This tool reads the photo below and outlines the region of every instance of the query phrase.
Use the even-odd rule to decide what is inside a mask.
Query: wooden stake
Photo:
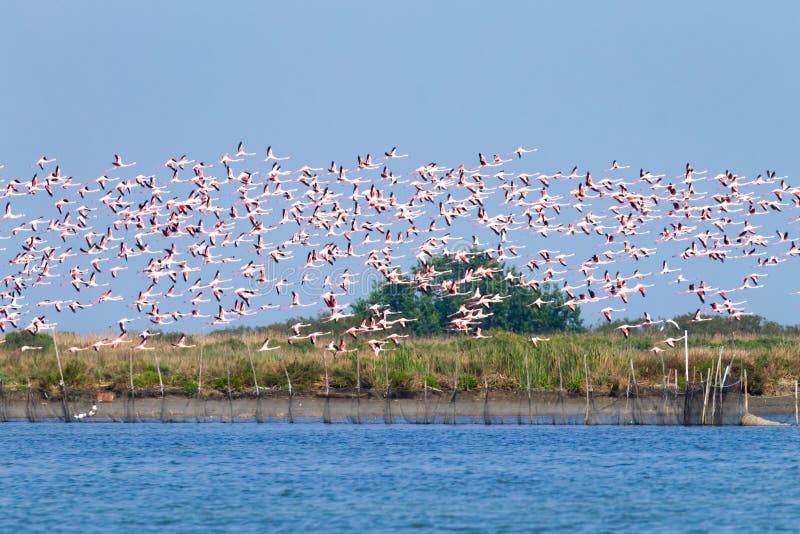
[[[327,351],[323,351],[323,357],[325,376],[325,393],[326,397],[328,397],[330,388],[329,383],[329,378],[327,360]]]
[[[711,371],[710,367],[707,371],[706,383],[704,390],[704,397],[702,415],[701,420],[701,424],[705,425],[706,423],[707,406],[708,402],[708,397],[710,389],[710,383]]]
[[[7,422],[7,416],[5,396],[4,397],[2,377],[0,377],[0,422]]]
[[[201,343],[199,355],[199,359],[198,382],[198,389],[197,394],[199,399],[202,388],[202,373],[203,365],[202,367],[203,359],[203,344]]]
[[[460,343],[457,342],[457,348],[458,350],[454,352],[454,384],[453,393],[451,399],[450,404],[452,408],[452,423],[453,425],[457,424],[457,406],[456,402],[458,389],[458,362],[460,347]]]
[[[130,390],[132,396],[134,392],[133,367],[133,352],[129,350],[129,374]]]
[[[722,362],[722,354],[724,349],[720,348],[716,370],[715,377],[715,382],[719,389],[719,408],[720,416],[722,411],[722,400],[723,388],[724,384],[721,384],[723,376],[722,375],[722,370],[721,366]],[[716,393],[716,389],[715,392],[714,399],[712,399],[712,424],[715,424],[716,416],[717,412]],[[720,424],[721,422],[721,416],[720,418]]]
[[[484,375],[484,388],[485,392],[484,399],[484,413],[483,411],[484,423],[486,425],[491,425],[492,421],[491,420],[491,416],[489,408],[489,396],[487,380]]]
[[[385,390],[384,413],[384,424],[392,424],[391,400],[391,393],[389,376],[388,363],[388,353],[384,350],[385,376]]]
[[[62,406],[64,417],[64,422],[71,423],[71,415],[69,409],[66,384],[64,380],[63,372],[55,334],[55,329],[53,329],[53,339],[58,368],[60,379],[60,385],[62,401]]]
[[[428,424],[429,422],[428,392],[428,385],[429,365],[428,356],[426,353],[425,358],[425,372],[423,377],[423,381],[424,399],[423,398],[424,406],[424,424]]]
[[[356,350],[356,361],[357,389],[357,393],[360,398],[361,389],[360,372],[360,357],[359,352],[360,351]]]
[[[455,393],[458,389],[458,361],[459,355],[457,350],[454,354],[454,390],[453,399],[455,399]]]
[[[33,398],[33,391],[32,393],[30,378],[27,378],[26,412],[26,416],[29,422],[36,422],[35,413],[35,404]]]
[[[800,421],[798,409],[798,382],[796,379],[794,384],[795,404],[795,422],[796,426],[800,425]]]
[[[230,380],[230,356],[226,350],[226,359],[225,363],[226,369],[226,382],[228,399],[229,403],[230,421],[232,424],[234,421],[233,409],[232,398],[232,392]]]
[[[711,374],[712,380],[710,380],[710,384],[709,389],[711,397],[710,396],[711,403],[710,424],[714,424],[715,413],[716,407],[716,392],[714,388],[716,384],[717,378],[717,373],[715,368]],[[712,366],[713,368],[713,361]]]
[[[292,386],[288,370],[285,364],[283,366],[287,382],[289,394],[288,409],[288,418],[290,423],[294,423],[292,409],[293,393]]]
[[[135,414],[135,389],[133,375],[133,354],[132,349],[129,353],[129,380],[130,386],[128,403],[127,408],[127,422],[135,422],[136,417]]]
[[[588,365],[587,360],[587,356],[588,355],[584,354],[584,361],[586,384],[586,405],[585,420],[585,424],[588,425],[590,421],[590,396],[591,386],[590,382]]]
[[[385,389],[387,398],[388,398],[390,390],[390,383],[388,365],[388,355],[385,350],[384,352],[385,374]]]
[[[559,382],[559,393],[563,392],[563,382],[561,364],[560,360],[560,356],[561,355],[557,356],[557,363]]]
[[[292,395],[292,385],[288,372],[288,370],[284,364],[284,370],[287,381],[288,389],[290,396]]]
[[[157,355],[154,354],[154,359],[157,372],[159,380],[160,388],[160,393],[163,400],[165,394],[163,382]]]
[[[684,337],[685,359],[685,378],[688,388],[689,378],[689,367],[688,344],[688,332],[686,329],[684,332]]]
[[[160,418],[162,422],[166,422],[165,415],[165,394],[162,376],[158,359],[156,354],[154,354],[154,360],[159,380],[161,399],[161,411]]]
[[[530,374],[529,367],[528,354],[526,350],[524,360],[525,364],[526,380],[526,387],[527,397],[530,402],[531,396]]]
[[[744,401],[745,413],[749,413],[749,398],[748,389],[747,370],[745,369],[743,370],[744,390]]]
[[[254,362],[251,349],[248,343],[247,346],[250,365],[254,380],[254,385],[256,392],[256,396],[260,398],[260,388],[257,381],[257,376],[254,365]]]
[[[636,387],[636,382],[635,371],[634,367],[633,358],[631,358],[630,361],[631,374],[633,382],[634,387]]]

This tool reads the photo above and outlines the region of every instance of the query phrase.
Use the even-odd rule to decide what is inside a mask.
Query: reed
[[[498,390],[585,392],[587,368],[596,394],[627,390],[631,384],[630,360],[634,362],[638,387],[664,387],[664,369],[677,369],[681,381],[684,365],[682,346],[662,353],[663,362],[647,351],[659,338],[644,335],[632,341],[605,334],[551,335],[551,340],[534,347],[526,336],[505,332],[485,332],[494,337],[488,342],[453,336],[410,338],[375,357],[360,337],[349,345],[359,351],[322,358],[320,348],[307,342],[282,346],[279,350],[259,353],[249,348],[260,343],[265,331],[243,331],[239,337],[216,333],[194,336],[190,341],[197,349],[175,349],[167,335],[150,338],[153,358],[128,358],[129,349],[55,353],[54,344],[34,354],[0,344],[0,373],[5,391],[30,389],[57,396],[63,384],[76,393],[108,389],[124,393],[135,389],[137,396],[159,396],[162,392],[192,396],[256,396],[268,390],[302,391],[328,391],[382,388],[386,391],[410,390],[422,392],[427,388],[452,392],[475,389]],[[736,368],[748,371],[748,391],[753,394],[793,394],[793,383],[786,376],[800,376],[800,338],[749,337],[742,335],[733,342],[739,362]],[[690,365],[703,379],[713,366],[716,370],[719,350],[731,346],[730,338],[693,336],[689,352]],[[93,340],[76,334],[59,332],[59,347],[88,345]],[[272,330],[267,334],[280,339],[280,333]]]

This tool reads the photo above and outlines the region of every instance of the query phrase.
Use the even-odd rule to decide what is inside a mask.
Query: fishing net
[[[527,390],[507,391],[491,391],[484,389],[454,392],[429,389],[422,392],[411,392],[393,389],[337,391],[328,394],[290,394],[286,391],[261,391],[257,397],[241,397],[196,395],[190,398],[178,396],[138,396],[126,393],[113,402],[98,403],[97,415],[92,420],[187,422],[293,422],[358,423],[575,425],[737,425],[745,414],[744,397],[741,381],[728,379],[722,387],[696,382],[681,390],[668,386],[643,388],[634,384],[616,395],[595,395],[593,391],[578,393]],[[10,392],[0,390],[0,420],[57,420],[65,418],[61,399],[49,398],[34,390]],[[96,400],[91,397],[73,395],[68,402],[70,413],[85,412]]]

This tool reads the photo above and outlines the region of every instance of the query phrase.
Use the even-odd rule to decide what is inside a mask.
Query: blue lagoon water
[[[800,463],[797,428],[759,428],[458,426],[278,424],[110,424],[11,423],[0,425],[3,459],[0,465],[0,531],[269,531],[352,530],[383,531],[434,530],[505,532],[554,530],[613,531],[797,530],[800,526]]]

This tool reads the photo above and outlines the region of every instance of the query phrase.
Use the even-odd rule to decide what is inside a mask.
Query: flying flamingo
[[[278,157],[274,155],[273,150],[271,146],[267,146],[267,153],[266,158],[264,162],[274,161],[278,161],[287,160],[291,158],[287,156],[285,157]]]
[[[126,163],[124,163],[121,156],[115,153],[114,158],[113,166],[118,169],[130,167],[136,165],[136,162]]]
[[[47,157],[43,155],[37,160],[36,165],[41,169],[43,169],[45,165],[55,161],[57,160],[55,158],[51,159],[47,159]]]
[[[274,346],[276,347],[270,347],[269,345],[270,341],[270,337],[266,337],[262,344],[257,351],[258,352],[262,352],[274,350],[278,349],[280,347]]]
[[[174,343],[171,343],[171,347],[172,346],[176,348],[192,348],[197,346],[194,344],[187,344],[187,337],[186,335],[182,335],[178,341]]]

